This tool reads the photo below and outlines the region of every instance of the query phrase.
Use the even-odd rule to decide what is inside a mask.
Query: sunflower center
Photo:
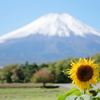
[[[81,65],[78,69],[76,74],[79,80],[85,82],[91,79],[93,75],[93,68],[92,70],[91,66],[87,65]]]

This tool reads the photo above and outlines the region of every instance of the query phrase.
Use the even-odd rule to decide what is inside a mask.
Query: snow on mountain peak
[[[86,34],[90,34],[90,33],[95,35],[100,36],[100,31],[98,31],[94,29],[73,17],[66,13],[61,14],[55,13],[52,13],[45,15],[41,17],[29,24],[21,28],[6,34],[0,37],[0,43],[1,43],[8,39],[18,38],[25,37],[32,34],[38,34],[36,33],[50,36],[58,35],[59,36],[65,36],[69,37],[70,36],[70,32],[72,32],[75,34],[73,35],[85,36]]]

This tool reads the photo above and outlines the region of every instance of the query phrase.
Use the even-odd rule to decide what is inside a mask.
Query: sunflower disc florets
[[[95,86],[97,82],[97,78],[99,77],[99,70],[96,68],[98,68],[98,64],[93,64],[95,60],[91,61],[91,57],[89,60],[89,61],[84,58],[85,59],[80,58],[79,61],[80,62],[76,62],[75,60],[75,64],[73,61],[71,64],[72,68],[68,70],[70,71],[69,72],[70,76],[69,77],[73,80],[72,83],[73,84],[79,86],[77,87],[81,89],[79,90],[84,90],[88,89],[89,90],[90,83],[94,84]]]

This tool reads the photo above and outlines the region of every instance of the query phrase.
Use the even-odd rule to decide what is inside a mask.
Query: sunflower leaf
[[[66,96],[65,100],[77,100],[77,96],[75,95],[71,95],[67,97]],[[80,99],[79,98],[79,100],[80,100]]]
[[[83,97],[79,96],[78,96],[76,100],[84,100]]]
[[[85,94],[81,96],[71,95],[65,98],[67,99],[64,100],[100,100],[98,99],[97,99],[93,98],[95,99],[91,98],[94,96]]]
[[[83,96],[82,94],[83,100],[92,100],[93,97],[91,93],[91,95],[85,94]]]
[[[99,93],[91,100],[100,100],[100,93]]]
[[[75,90],[77,91],[74,91],[71,95],[81,96],[81,92],[79,90]]]
[[[56,100],[65,100],[65,98],[71,95],[80,96],[81,96],[81,92],[75,87],[72,87],[71,89],[66,92],[66,93],[62,95],[60,94],[58,95],[58,99]]]

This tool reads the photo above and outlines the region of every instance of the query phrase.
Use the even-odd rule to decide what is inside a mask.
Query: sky
[[[0,36],[4,35],[5,34],[15,30],[24,26],[28,24],[42,16],[49,13],[67,13],[77,19],[94,28],[98,30],[100,30],[100,0],[0,0]]]

